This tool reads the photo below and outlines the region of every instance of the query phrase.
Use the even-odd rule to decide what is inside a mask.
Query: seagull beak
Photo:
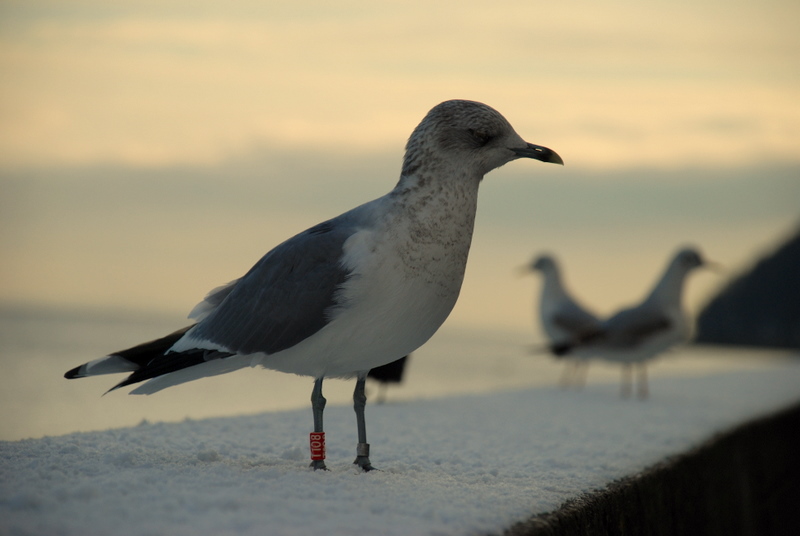
[[[703,259],[703,263],[702,267],[707,269],[715,273],[719,274],[723,274],[727,272],[726,267],[722,264],[718,262],[712,261],[706,260],[708,259]]]
[[[514,270],[517,276],[520,277],[528,275],[532,270],[531,269],[530,265],[525,265],[519,266]]]
[[[519,148],[511,148],[511,150],[519,158],[533,158],[548,163],[564,165],[562,158],[555,152],[548,148],[541,146],[528,143],[525,147]]]

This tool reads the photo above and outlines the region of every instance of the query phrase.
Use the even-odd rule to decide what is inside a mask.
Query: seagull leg
[[[649,392],[648,379],[646,365],[643,363],[638,366],[638,397],[643,400],[649,398]]]
[[[573,367],[571,360],[567,360],[564,365],[561,375],[559,379],[558,384],[561,389],[568,389],[572,383]]]
[[[588,372],[589,365],[588,361],[582,361],[584,360],[578,362],[577,366],[576,375],[576,379],[575,386],[576,390],[580,390],[584,388],[586,384]]]
[[[623,398],[627,398],[630,397],[632,390],[632,365],[629,363],[624,363],[622,367],[622,378],[621,391],[620,393]]]
[[[366,373],[358,376],[353,396],[354,404],[354,409],[356,413],[358,434],[357,455],[354,463],[366,472],[374,469],[369,460],[369,445],[367,442],[366,433],[365,416],[364,412],[367,399],[365,393]]]
[[[326,404],[326,400],[322,394],[322,377],[315,380],[311,398],[314,426],[314,433],[322,434],[322,459],[314,459],[314,453],[312,448],[312,461],[310,465],[314,470],[327,470],[324,459],[324,439],[323,416],[323,412]]]
[[[386,401],[388,388],[387,384],[382,383],[378,386],[378,390],[376,402],[379,405],[384,404]]]

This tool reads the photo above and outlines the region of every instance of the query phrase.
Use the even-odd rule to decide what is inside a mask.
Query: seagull
[[[578,388],[584,381],[591,352],[587,353],[583,345],[601,333],[601,323],[598,317],[580,304],[567,292],[562,279],[561,270],[553,255],[541,254],[525,267],[526,271],[540,271],[543,277],[543,285],[539,305],[539,316],[542,327],[549,339],[552,347],[560,347],[575,345],[575,351],[571,353],[559,383],[564,387],[568,387],[573,381]]]
[[[242,277],[213,290],[188,315],[195,323],[160,338],[83,364],[65,373],[67,379],[127,371],[130,375],[110,390],[145,381],[130,394],[150,394],[180,383],[250,367],[260,367],[314,378],[311,400],[314,430],[309,437],[313,469],[326,469],[323,418],[325,403],[322,388],[324,378],[357,378],[353,396],[358,438],[354,464],[363,471],[372,470],[365,427],[365,382],[369,370],[406,356],[426,342],[445,321],[455,304],[461,288],[473,231],[479,186],[485,174],[515,159],[526,158],[563,165],[561,157],[549,148],[525,142],[500,113],[483,103],[453,99],[433,107],[409,137],[398,183],[389,193],[297,234],[269,251]]]
[[[388,385],[392,383],[401,384],[409,356],[404,356],[397,360],[375,368],[370,370],[367,377],[374,380],[378,383],[379,389],[376,402],[381,405],[386,401],[387,395]]]
[[[646,367],[648,362],[673,346],[689,341],[693,325],[681,305],[681,297],[686,277],[695,268],[712,265],[694,248],[683,248],[668,263],[665,271],[645,300],[639,305],[623,309],[603,321],[600,334],[583,343],[553,344],[553,352],[564,355],[577,351],[592,352],[603,359],[623,364],[621,394],[625,398],[631,396],[633,367],[637,366],[638,396],[643,399],[649,396]]]

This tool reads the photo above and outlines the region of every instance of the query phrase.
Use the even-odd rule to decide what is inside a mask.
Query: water
[[[184,319],[163,313],[150,315],[116,312],[54,310],[0,307],[0,360],[3,372],[0,382],[0,440],[13,440],[137,425],[143,421],[173,421],[309,407],[312,379],[260,369],[249,369],[177,386],[150,396],[126,396],[127,388],[100,396],[124,376],[112,375],[69,381],[63,378],[64,372],[88,360],[165,334],[183,325]],[[388,391],[390,404],[405,400],[538,386],[555,389],[562,365],[543,355],[531,355],[530,348],[537,344],[535,332],[522,330],[474,329],[447,323],[431,341],[412,355],[403,384]],[[713,374],[727,369],[764,367],[788,356],[780,352],[689,347],[657,362],[650,370],[654,381],[660,376]],[[609,396],[617,396],[619,368],[601,363],[591,365],[588,389],[607,391]],[[325,394],[330,404],[351,404],[353,381],[326,380]],[[657,402],[658,392],[654,388],[653,397]],[[373,384],[368,395],[377,392]]]

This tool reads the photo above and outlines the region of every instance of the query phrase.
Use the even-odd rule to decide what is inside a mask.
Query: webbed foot
[[[353,463],[359,467],[362,471],[367,472],[372,470],[376,470],[371,464],[369,458],[369,443],[358,443],[357,448],[357,457]]]
[[[323,470],[327,471],[328,470],[325,464],[324,460],[316,460],[312,461],[309,467],[316,471],[317,470]]]
[[[359,467],[362,471],[366,472],[374,470],[378,470],[372,466],[368,457],[358,456],[353,463]]]

